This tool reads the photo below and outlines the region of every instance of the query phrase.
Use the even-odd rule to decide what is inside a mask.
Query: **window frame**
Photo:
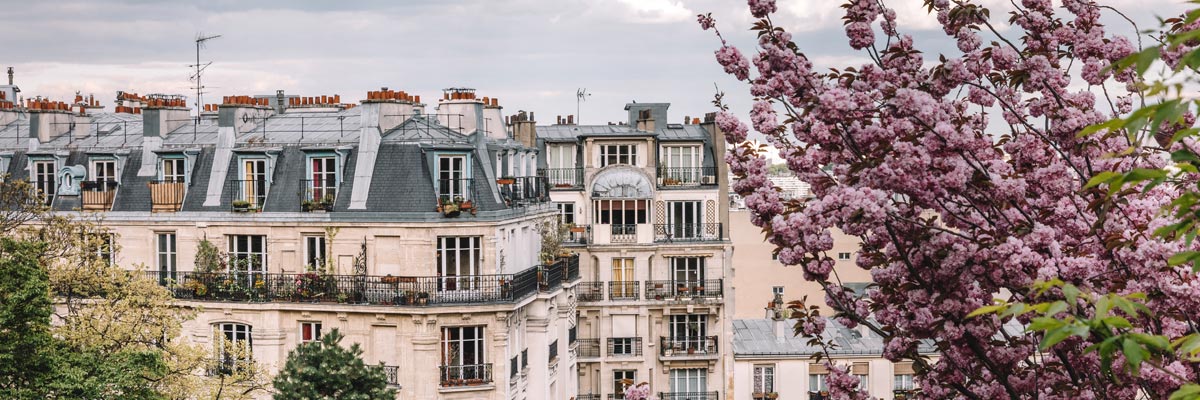
[[[252,325],[238,322],[218,322],[213,324],[213,333],[214,353],[226,368],[231,371],[236,370],[240,364],[253,362],[253,329]],[[235,360],[224,345],[228,342],[235,346],[243,346],[244,352],[241,357]]]
[[[328,237],[323,233],[310,233],[302,235],[304,256],[304,265],[307,272],[319,271],[323,269],[329,261],[328,254]],[[314,257],[314,251],[316,252],[319,257]]]
[[[341,183],[342,169],[339,155],[332,153],[315,153],[306,155],[306,176],[311,186],[305,189],[310,192],[307,200],[320,201],[325,197],[330,196],[336,199],[338,188]],[[332,171],[325,170],[331,167]]]
[[[637,152],[638,144],[634,143],[612,143],[610,144],[600,144],[600,168],[612,165],[622,165],[637,166]]]
[[[174,183],[181,182],[186,183],[188,180],[188,163],[186,157],[180,156],[160,156],[158,167],[159,167],[158,175],[161,181]],[[167,172],[168,166],[170,164],[170,173]],[[183,171],[179,171],[181,166]]]
[[[299,329],[298,340],[300,344],[315,342],[319,342],[323,335],[322,332],[322,322],[318,321],[299,321]]]
[[[57,179],[58,167],[57,160],[49,159],[30,159],[30,181],[38,192],[38,195],[41,196],[44,204],[49,205],[53,202],[58,184]]]
[[[161,279],[175,279],[178,267],[178,237],[176,231],[154,231],[156,268]],[[162,240],[169,238],[168,243]]]
[[[775,364],[754,364],[752,367],[752,393],[769,393],[776,392],[775,387]]]
[[[482,275],[483,265],[482,252],[483,254],[482,236],[437,236],[435,254],[437,267],[438,285],[438,291],[471,290],[478,290],[480,283],[473,276]],[[449,272],[454,272],[453,276]]]
[[[468,326],[447,326],[442,328],[440,343],[441,351],[441,367],[459,367],[473,365],[482,365],[487,363],[486,355],[487,351],[486,330],[484,325],[472,325]],[[469,343],[475,349],[472,357],[467,357],[464,350]],[[454,354],[453,347],[456,342],[459,346],[458,354]],[[466,338],[468,330],[474,334],[473,338]],[[457,339],[451,338],[457,333]],[[458,357],[457,361],[453,360],[454,356]],[[467,362],[469,358],[471,362]]]
[[[471,158],[468,153],[439,153],[435,155],[435,194],[441,202],[453,201],[455,196],[459,196],[464,200],[471,200]],[[456,171],[454,160],[461,161]],[[448,162],[445,166],[442,162]]]

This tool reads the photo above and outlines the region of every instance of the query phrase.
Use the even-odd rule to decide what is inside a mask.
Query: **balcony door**
[[[462,381],[487,378],[486,371],[484,328],[480,326],[462,326],[460,327],[443,327],[441,340],[442,346],[441,362],[443,367],[442,381],[462,384]]]
[[[611,274],[612,297],[627,298],[634,296],[634,258],[612,258]]]
[[[481,252],[480,243],[482,237],[474,236],[468,237],[438,237],[438,284],[438,292],[448,291],[479,290],[478,276],[481,272],[480,258]]]
[[[704,285],[704,261],[705,257],[671,257],[670,261],[673,283],[678,286],[684,286],[689,289]]]
[[[619,399],[624,399],[624,392],[628,382],[632,382],[633,386],[637,384],[636,374],[637,370],[628,369],[630,370],[613,370],[613,390],[614,398]]]
[[[702,206],[700,201],[671,201],[667,203],[668,210],[667,215],[667,233],[671,238],[678,239],[694,239],[700,237],[702,230]]]
[[[243,162],[243,170],[242,195],[240,200],[244,200],[250,203],[251,207],[257,209],[263,206],[267,192],[266,184],[267,180],[267,159],[245,159]]]
[[[337,180],[337,166],[335,157],[311,157],[312,186],[309,200],[316,201],[321,201],[327,197],[331,200],[335,198],[338,183]]]
[[[263,276],[266,272],[266,240],[264,235],[230,235],[229,240],[230,273],[245,277],[245,283],[252,288],[257,280],[263,280]]]
[[[443,203],[453,201],[457,198],[465,199],[469,199],[467,192],[469,181],[467,180],[466,167],[467,164],[465,156],[440,156],[438,164],[438,192],[439,198]]]
[[[672,393],[703,393],[707,391],[707,369],[703,368],[680,368],[671,370],[669,378],[670,380],[669,385]]]
[[[684,315],[670,315],[669,327],[671,346],[677,351],[685,351],[692,349],[698,352],[702,352],[706,351],[705,343],[707,319],[707,315],[689,314]]]
[[[700,181],[701,164],[699,146],[664,146],[662,149],[662,155],[660,176],[663,180],[663,184],[668,186],[675,185],[695,184]]]

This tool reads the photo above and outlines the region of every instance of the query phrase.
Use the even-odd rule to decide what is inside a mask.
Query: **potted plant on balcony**
[[[231,204],[234,212],[248,212],[252,210],[252,206],[250,202],[245,200],[234,200]]]
[[[502,185],[511,185],[516,183],[516,181],[515,177],[509,176],[504,176],[502,177],[497,179],[497,184]]]
[[[767,398],[766,397],[766,393],[760,392],[753,392],[752,395],[752,399],[758,400]]]
[[[461,214],[463,199],[461,196],[454,196],[453,198],[445,201],[439,200],[438,211],[442,213],[444,217],[449,218],[457,217]]]
[[[429,296],[429,292],[418,292],[416,296],[416,304],[419,305],[427,305]]]
[[[399,283],[399,277],[388,274],[388,275],[384,276],[380,278],[382,283],[387,284],[395,284]]]
[[[769,399],[777,399],[779,396],[780,395],[776,392],[770,392],[766,394],[766,398]]]

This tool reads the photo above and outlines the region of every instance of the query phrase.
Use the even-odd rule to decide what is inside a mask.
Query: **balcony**
[[[614,301],[619,300],[638,300],[638,291],[639,281],[611,281],[609,284],[609,299]]]
[[[619,244],[628,244],[637,243],[637,229],[638,225],[634,224],[614,224],[610,226],[610,243]]]
[[[263,209],[268,192],[268,182],[263,179],[257,179],[253,180],[232,180],[228,182],[227,190],[231,197],[230,206],[232,212],[259,212]]]
[[[185,195],[186,185],[185,181],[171,180],[153,180],[148,183],[152,205],[151,212],[174,212],[179,211],[183,203]]]
[[[446,366],[440,366],[440,385],[443,387],[458,387],[487,385],[493,383],[492,374],[492,363],[485,364]]]
[[[777,392],[753,392],[751,398],[754,400],[773,400],[778,399],[779,395]]]
[[[552,168],[550,169],[538,169],[538,175],[545,177],[548,181],[548,185],[551,190],[578,190],[582,189],[584,180],[583,176],[584,168]]]
[[[720,299],[723,295],[723,279],[710,280],[682,281],[671,280],[646,281],[646,299],[660,300],[703,299]]]
[[[83,211],[107,211],[111,210],[116,191],[119,185],[116,181],[108,180],[103,180],[99,181],[80,181],[81,207]]]
[[[585,358],[600,358],[600,346],[599,339],[577,339],[577,357],[582,359]]]
[[[659,243],[703,242],[723,241],[723,227],[721,223],[695,223],[691,224],[657,224],[653,225],[654,231],[654,242]]]
[[[917,390],[909,390],[897,389],[893,391],[894,400],[905,400],[912,399],[916,396]]]
[[[719,400],[719,392],[660,392],[658,398],[660,400]]]
[[[828,391],[808,391],[808,400],[830,400],[831,398]]]
[[[563,245],[588,245],[591,241],[591,227],[588,225],[573,225],[568,228],[567,236],[563,240]]]
[[[570,276],[571,265],[578,265],[577,257],[560,259],[550,266],[535,266],[514,274],[443,276],[402,276],[340,275],[309,273],[270,273],[241,271],[225,272],[182,272],[168,275],[154,270],[146,272],[150,277],[171,288],[177,298],[206,301],[284,302],[312,303],[327,302],[369,305],[414,306],[508,303],[520,300],[541,290],[552,291],[560,287],[565,276]]]
[[[658,178],[658,186],[661,188],[673,188],[696,187],[704,185],[717,185],[716,167],[660,167],[657,172]]]
[[[300,180],[301,193],[299,193],[301,202],[301,211],[306,212],[323,212],[332,211],[337,195],[337,182],[330,180]]]
[[[399,386],[398,379],[398,366],[383,366],[388,386],[397,387]]]
[[[694,337],[660,337],[660,358],[667,359],[706,359],[718,356],[718,341],[716,336],[696,336]]]
[[[549,190],[546,177],[530,176],[528,177],[518,177],[514,178],[510,177],[497,179],[497,183],[502,198],[508,205],[537,203],[549,201]]]
[[[440,178],[435,181],[437,185],[436,189],[439,205],[444,204],[448,204],[457,201],[468,201],[474,199],[474,193],[473,180],[469,178]]]
[[[588,393],[590,394],[579,394],[574,398],[577,400],[602,400],[602,396],[599,394],[594,394]]]
[[[607,345],[608,355],[614,357],[639,357],[643,355],[642,346],[642,337],[620,337],[618,338],[608,338]]]
[[[582,282],[576,286],[576,295],[579,302],[598,302],[604,300],[604,282]]]

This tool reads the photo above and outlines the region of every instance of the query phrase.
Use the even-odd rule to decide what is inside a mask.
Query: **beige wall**
[[[817,364],[806,355],[802,355],[789,358],[737,358],[733,367],[736,390],[725,398],[731,400],[753,400],[753,367],[757,365],[773,366],[775,370],[775,389],[781,399],[807,399],[810,389],[810,366]],[[867,389],[871,399],[893,400],[895,364],[879,356],[862,356],[860,357],[834,357],[833,362],[838,365],[866,364],[868,368]]]
[[[764,318],[766,305],[773,297],[773,288],[779,286],[784,287],[784,301],[799,300],[807,296],[806,305],[820,305],[823,314],[828,315],[830,310],[824,302],[824,293],[819,284],[805,280],[801,266],[785,266],[771,257],[776,246],[764,241],[761,227],[753,226],[748,210],[730,210],[730,233],[733,244],[733,259],[732,290],[735,297],[733,318],[738,319]],[[829,254],[837,260],[835,267],[836,276],[841,278],[843,283],[871,281],[869,272],[857,267],[855,261],[859,243],[857,239],[835,230],[833,234],[834,244]],[[850,260],[838,260],[838,253],[850,253]]]

